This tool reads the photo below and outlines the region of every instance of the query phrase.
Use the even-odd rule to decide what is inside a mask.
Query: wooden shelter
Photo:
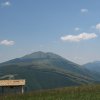
[[[21,88],[21,92],[23,95],[24,92],[25,80],[0,80],[0,86],[2,89],[2,93],[4,93],[4,89],[9,87],[10,88],[17,88],[15,87],[20,88]]]

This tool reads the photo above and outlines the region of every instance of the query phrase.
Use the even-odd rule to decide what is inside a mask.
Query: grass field
[[[88,86],[72,87],[63,88],[48,90],[35,91],[28,93],[22,94],[24,95],[18,94],[10,94],[2,95],[0,96],[0,100],[100,100],[100,85],[88,85]]]

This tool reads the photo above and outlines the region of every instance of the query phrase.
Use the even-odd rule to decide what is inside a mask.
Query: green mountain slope
[[[19,79],[26,79],[27,83],[26,87],[27,87],[28,90],[32,90],[43,89],[55,88],[69,86],[84,84],[89,84],[94,82],[94,80],[90,74],[89,74],[87,70],[84,69],[80,66],[61,57],[61,56],[51,53],[46,53],[39,51],[25,56],[20,58],[14,59],[0,64],[0,79],[6,79],[10,78]]]

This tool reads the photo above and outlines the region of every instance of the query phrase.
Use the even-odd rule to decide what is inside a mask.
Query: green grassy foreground
[[[87,86],[73,87],[64,88],[49,90],[41,91],[37,91],[24,94],[23,95],[19,94],[2,95],[0,96],[0,100],[100,100],[100,85],[92,85],[90,86],[91,85]]]

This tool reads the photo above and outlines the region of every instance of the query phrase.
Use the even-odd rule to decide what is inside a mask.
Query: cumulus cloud
[[[2,7],[6,7],[11,6],[11,2],[10,1],[6,1],[2,3],[1,4]]]
[[[99,22],[96,26],[96,29],[99,30],[100,30],[100,24]]]
[[[75,31],[79,31],[80,29],[81,28],[77,27],[76,26]]]
[[[88,12],[88,9],[81,9],[81,12],[84,13]]]
[[[86,32],[82,33],[78,35],[68,35],[61,37],[61,40],[66,41],[74,42],[78,42],[82,40],[87,40],[92,39],[97,37],[98,36],[94,33],[84,33]]]
[[[7,40],[2,40],[0,43],[0,45],[10,46],[15,44],[15,42],[10,40],[11,41]]]

